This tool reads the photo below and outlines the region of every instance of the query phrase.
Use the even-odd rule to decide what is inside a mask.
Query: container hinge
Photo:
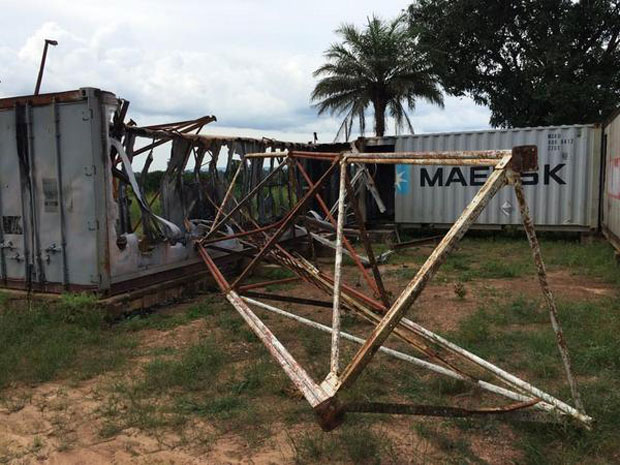
[[[95,231],[99,229],[99,224],[98,220],[94,220],[92,221],[88,221],[88,229],[91,231]]]
[[[84,167],[84,170],[85,176],[89,176],[87,177],[94,176],[96,173],[96,167],[95,165],[92,165]]]

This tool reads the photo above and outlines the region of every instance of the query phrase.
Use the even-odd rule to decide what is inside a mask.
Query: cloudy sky
[[[0,97],[33,93],[44,38],[57,39],[60,46],[50,49],[42,93],[89,86],[105,89],[131,101],[130,116],[140,124],[151,124],[215,114],[219,120],[208,129],[213,133],[278,137],[287,140],[308,141],[315,130],[321,142],[332,142],[338,126],[337,118],[317,116],[308,99],[315,82],[311,72],[322,63],[322,52],[337,38],[333,32],[343,21],[362,26],[370,14],[389,18],[397,15],[410,2],[397,0],[369,1],[318,0],[302,2],[276,0],[191,0],[169,1],[152,0],[60,1],[0,0],[2,11],[0,34]],[[411,116],[417,133],[482,128],[488,127],[489,111],[467,99],[447,98],[444,110],[421,102]]]

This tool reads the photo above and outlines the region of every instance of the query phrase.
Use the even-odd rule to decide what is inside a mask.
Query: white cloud
[[[59,46],[50,49],[42,91],[47,92],[87,86],[99,87],[111,91],[131,101],[130,116],[144,124],[216,114],[218,121],[209,130],[240,130],[242,135],[259,135],[245,128],[256,128],[262,134],[297,140],[309,140],[315,130],[323,142],[331,141],[339,125],[337,118],[318,117],[309,104],[309,96],[314,84],[312,72],[322,61],[322,52],[335,38],[332,31],[342,22],[362,23],[365,17],[375,12],[385,17],[394,16],[410,2],[399,0],[386,1],[379,4],[367,0],[355,2],[351,1],[285,2],[281,0],[267,0],[260,2],[233,0],[227,2],[194,0],[174,3],[160,0],[131,2],[112,0],[105,2],[83,0],[79,5],[66,1],[48,1],[43,5],[27,0],[4,0],[5,27],[0,32],[0,96],[32,93],[43,41],[47,37],[58,40]],[[420,102],[412,118],[417,133],[488,127],[489,111],[467,99],[447,98],[445,110]]]

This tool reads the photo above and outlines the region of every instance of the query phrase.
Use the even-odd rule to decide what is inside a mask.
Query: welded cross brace
[[[208,253],[210,241],[197,239],[196,245],[209,270],[227,298],[265,345],[316,412],[321,427],[326,430],[334,429],[343,421],[345,412],[373,412],[417,415],[516,418],[534,419],[546,414],[548,419],[573,418],[588,428],[594,420],[585,414],[580,400],[554,298],[549,287],[534,227],[525,198],[520,175],[537,169],[537,151],[534,145],[507,150],[493,151],[377,154],[361,153],[330,154],[307,152],[285,152],[290,167],[298,167],[308,186],[308,191],[275,228],[276,232],[270,236],[267,229],[254,223],[255,229],[238,233],[253,245],[254,254],[250,264],[231,285],[220,272]],[[575,407],[547,393],[406,318],[405,313],[414,303],[446,258],[496,193],[505,185],[512,185],[518,201],[525,230],[531,247],[541,289],[546,302]],[[347,242],[344,231],[346,197],[355,194],[347,175],[347,166],[353,163],[360,164],[367,163],[492,166],[494,171],[416,274],[393,303],[386,301],[378,268],[373,266],[373,277],[365,276],[375,291],[380,291],[382,302],[366,296],[344,283],[342,272],[342,253]],[[377,352],[382,352],[439,374],[463,381],[513,401],[510,405],[472,409],[454,407],[371,402],[343,404],[339,401],[339,394],[353,385]],[[267,259],[291,270],[296,276],[332,296],[332,323],[330,327],[282,310],[243,294],[251,286],[242,286],[241,281],[261,259]],[[316,197],[336,231],[336,250],[333,277],[319,270],[300,256],[289,252],[278,244],[278,239],[295,221],[306,203],[312,196]],[[315,382],[252,310],[249,305],[287,317],[331,334],[331,351],[329,371],[323,382]],[[319,188],[336,166],[340,166],[337,220],[320,199]],[[344,332],[340,329],[340,319],[343,309],[354,312],[374,325],[371,333],[365,340]],[[312,183],[296,160],[302,158],[311,158],[332,163],[317,183]],[[392,333],[426,356],[429,360],[414,357],[383,346]],[[495,384],[466,373],[454,365],[453,358],[472,364],[493,376],[500,384]],[[361,346],[348,364],[341,366],[340,347],[342,340],[354,341]],[[246,159],[284,156],[280,153],[247,154]],[[433,347],[451,355],[450,362]],[[369,244],[365,244],[369,257],[373,255]],[[315,301],[316,306],[325,307],[324,301]],[[268,294],[254,293],[265,298],[271,298]],[[354,256],[354,249],[347,247]],[[216,227],[208,235],[215,234]]]

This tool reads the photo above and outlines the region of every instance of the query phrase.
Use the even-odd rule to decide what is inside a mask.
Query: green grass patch
[[[514,324],[518,325],[531,324],[544,324],[549,323],[549,315],[547,309],[542,306],[541,301],[521,295],[520,295],[503,305],[498,306],[495,311],[488,313],[488,316],[492,322],[501,325]]]
[[[415,423],[415,429],[420,436],[433,444],[445,453],[442,463],[458,465],[465,464],[478,464],[482,465],[488,463],[477,457],[470,447],[469,443],[465,437],[461,436],[455,438],[447,434],[441,426],[433,423]]]
[[[542,242],[541,247],[543,258],[549,267],[560,267],[567,268],[574,274],[598,278],[610,283],[620,285],[620,268],[615,260],[613,247],[607,242],[601,239],[586,244],[582,244],[576,241],[554,241],[546,240]]]
[[[9,296],[4,292],[0,291],[0,310],[3,310],[8,304],[9,300]]]
[[[460,242],[458,250],[452,252],[440,269],[437,279],[444,282],[451,279],[458,279],[465,282],[477,279],[507,279],[530,275],[535,273],[531,250],[524,234],[519,232],[512,236],[504,234],[479,234],[469,235]],[[609,283],[620,284],[620,270],[614,258],[613,248],[605,241],[597,239],[590,243],[583,244],[577,240],[568,240],[552,234],[539,234],[543,259],[550,270],[567,269],[573,274],[597,278]],[[388,262],[392,264],[418,265],[424,261],[430,252],[426,247],[417,249],[407,249],[391,256]],[[410,279],[415,273],[405,269],[394,272],[402,278]],[[418,268],[412,265],[411,269]]]
[[[452,253],[440,269],[442,277],[450,276],[464,282],[480,279],[503,279],[519,277],[534,271],[533,264],[523,259],[523,254],[517,255],[518,259],[506,260],[504,254],[508,252],[504,251],[505,244],[502,240],[501,245],[492,243],[487,247],[482,247],[477,240],[464,240],[463,248],[468,252],[459,251]]]
[[[230,307],[218,314],[217,319],[217,326],[223,329],[234,333],[238,333],[243,329],[245,324],[242,318],[237,312],[234,308]]]
[[[86,295],[63,295],[59,302],[51,303],[35,301],[29,308],[25,300],[0,310],[0,388],[13,383],[40,383],[60,377],[70,377],[76,379],[85,379],[122,366],[131,350],[136,344],[135,340],[126,333],[117,331],[109,326],[104,319],[104,312],[96,306],[95,297]]]
[[[331,344],[330,341],[330,335],[319,331],[317,329],[305,326],[299,328],[296,332],[304,348],[306,353],[310,360],[314,360],[318,357],[326,356],[330,351]]]
[[[148,363],[145,367],[145,378],[143,382],[143,388],[148,391],[154,391],[159,392],[167,389],[178,388],[191,391],[203,389],[206,383],[211,383],[217,376],[228,359],[227,354],[214,339],[209,338],[204,341],[187,349],[178,360],[158,359]]]
[[[206,408],[195,396],[205,394],[204,399],[211,405],[218,400],[213,394],[218,383],[216,382],[223,367],[229,360],[228,355],[213,338],[208,338],[199,344],[189,347],[178,358],[172,359],[168,357],[155,359],[145,365],[142,376],[136,379],[117,381],[105,387],[103,392],[105,401],[100,411],[105,420],[100,435],[104,437],[112,436],[127,428],[136,427],[145,430],[157,430],[164,427],[181,426],[189,420],[188,413],[202,415],[208,413]],[[209,407],[213,410],[218,407]]]
[[[248,408],[248,403],[246,399],[235,395],[223,395],[225,396],[208,399],[198,399],[185,397],[179,400],[176,405],[180,412],[187,415],[191,414],[203,417],[208,417],[221,420],[229,419],[235,417]]]
[[[131,427],[137,427],[155,434],[170,427],[176,427],[180,434],[184,434],[184,427],[193,416],[204,417],[213,420],[220,431],[232,431],[243,436],[251,444],[268,434],[268,426],[273,420],[273,405],[261,409],[256,404],[256,397],[282,393],[287,382],[285,375],[268,359],[261,357],[241,369],[239,365],[222,345],[211,336],[199,343],[184,350],[176,358],[161,357],[146,364],[141,376],[102,387],[106,401],[100,412],[105,419],[104,426],[100,432],[100,436],[109,436]]]
[[[481,263],[476,273],[473,273],[474,277],[483,279],[504,278],[512,278],[524,275],[528,268],[527,264],[519,263],[512,263],[505,260],[495,259],[491,259]]]
[[[188,323],[194,320],[211,316],[217,314],[226,307],[226,303],[221,299],[219,295],[209,295],[194,303],[189,306],[183,311],[154,311],[141,314],[130,315],[130,316],[118,324],[119,327],[126,331],[138,331],[146,329],[155,329],[163,331],[171,329]]]
[[[392,445],[387,437],[374,431],[368,423],[359,420],[355,422],[351,421],[338,430],[328,434],[320,432],[306,432],[293,436],[288,436],[295,453],[295,463],[300,464],[335,463],[374,464],[380,464],[386,452],[390,452]]]
[[[412,267],[408,265],[403,265],[398,268],[391,271],[392,275],[400,279],[407,280],[411,280],[416,274],[419,268]]]
[[[519,445],[523,450],[528,464],[548,463],[553,464],[580,464],[587,457],[587,463],[600,464],[615,463],[619,452],[617,433],[620,429],[620,346],[617,342],[617,336],[620,332],[620,300],[613,298],[600,298],[586,301],[558,301],[559,313],[572,361],[574,371],[578,378],[586,410],[597,422],[591,432],[570,424],[556,426],[550,425],[517,424],[515,427],[519,435]],[[503,305],[487,305],[463,321],[453,338],[473,351],[509,369],[525,372],[527,380],[565,399],[570,397],[554,336],[550,326],[546,308],[541,308],[540,301],[518,296]]]

